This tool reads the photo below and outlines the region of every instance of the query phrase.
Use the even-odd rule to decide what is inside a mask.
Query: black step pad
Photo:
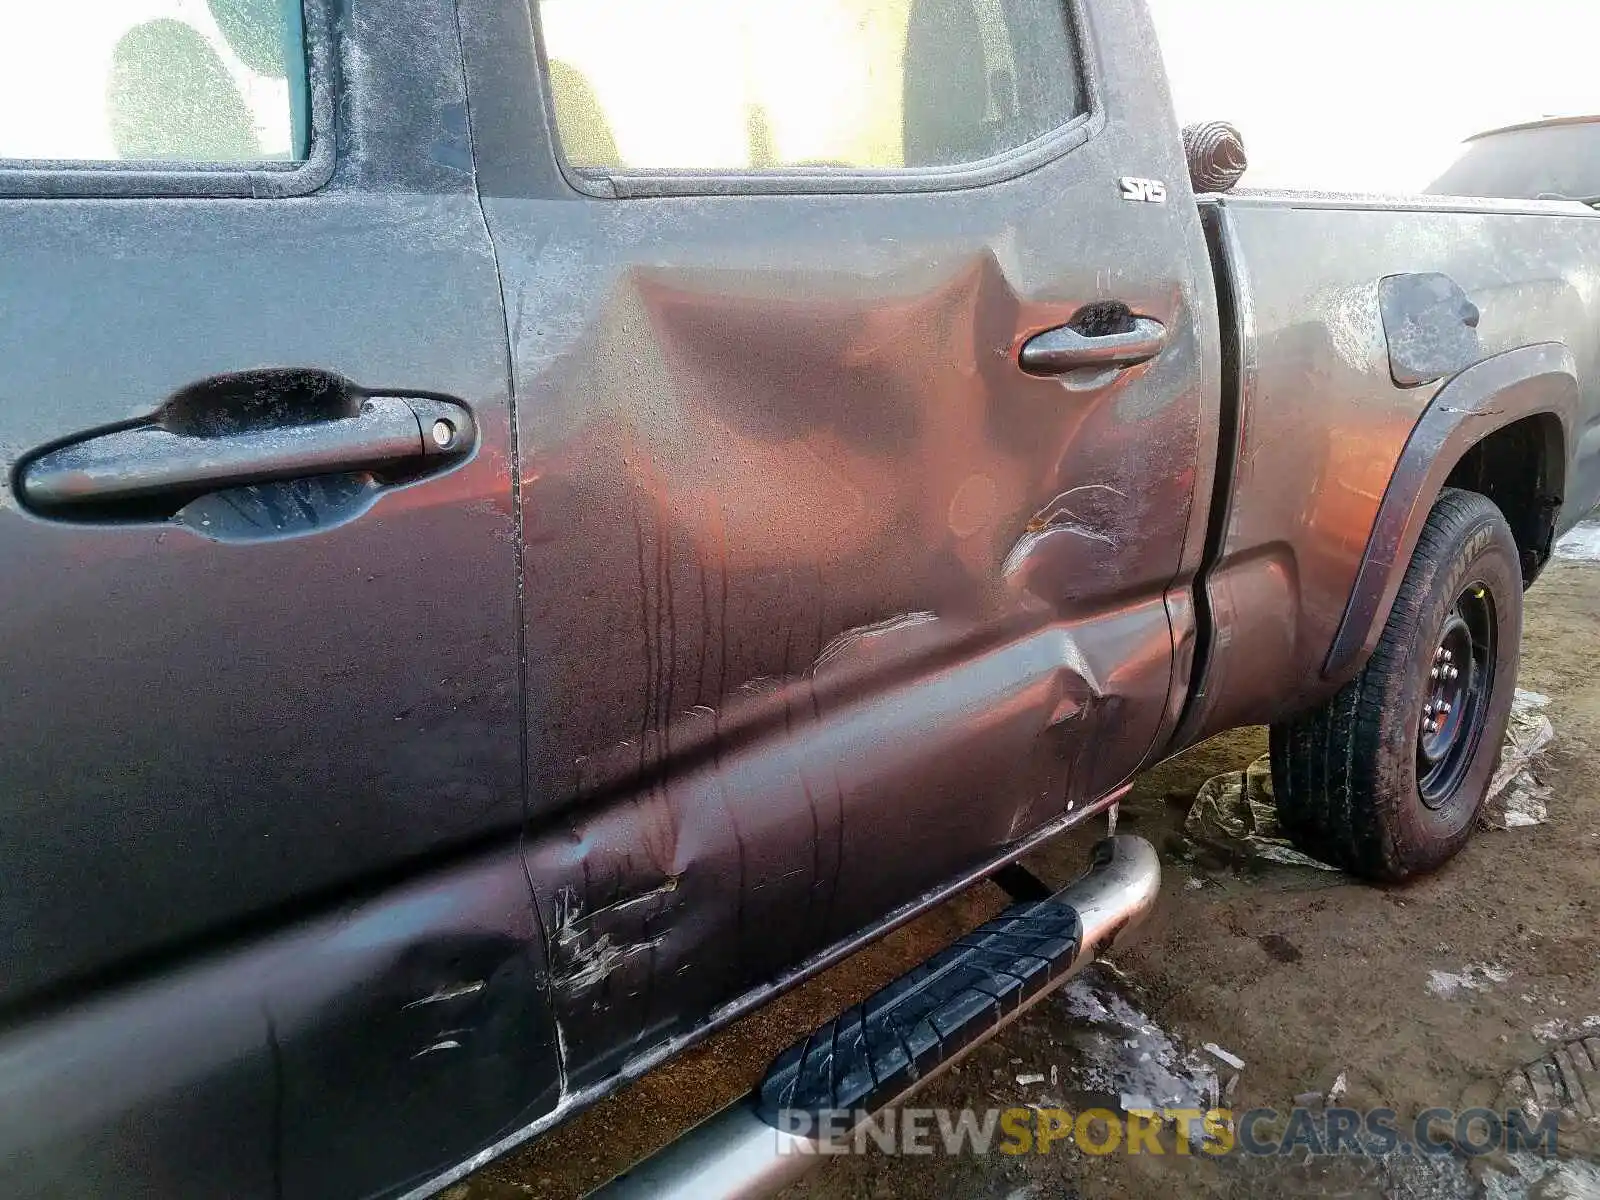
[[[1076,910],[1063,902],[1047,900],[1015,905],[797,1043],[776,1058],[757,1091],[757,1109],[763,1120],[779,1129],[817,1128],[793,1115],[806,1112],[814,1123],[830,1113],[868,1114],[894,1098],[932,1068],[965,1048],[1068,970],[1077,956],[1082,931]]]

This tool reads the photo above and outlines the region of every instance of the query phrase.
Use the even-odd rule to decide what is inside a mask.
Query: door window
[[[0,17],[0,158],[38,160],[250,162],[304,158],[306,137],[305,66],[300,0],[56,0],[48,4],[12,4]]]
[[[558,130],[566,159],[574,168],[608,170],[692,169],[739,172],[801,167],[832,167],[846,170],[949,167],[983,160],[1033,141],[1085,111],[1073,23],[1066,0],[676,0],[540,0],[539,10]]]

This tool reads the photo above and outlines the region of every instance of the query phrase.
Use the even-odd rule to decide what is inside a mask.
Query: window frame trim
[[[301,0],[308,98],[308,140],[306,158],[294,161],[266,160],[226,162],[140,160],[0,159],[0,198],[274,198],[306,195],[321,188],[332,178],[335,161],[335,62],[328,0]]]
[[[1075,45],[1084,112],[1018,146],[973,162],[944,167],[877,168],[793,167],[764,170],[731,171],[724,168],[653,168],[631,169],[577,168],[568,161],[558,126],[539,0],[526,0],[538,71],[538,94],[545,112],[550,147],[561,174],[571,189],[596,199],[630,199],[709,196],[914,194],[968,190],[1015,179],[1035,171],[1088,143],[1109,124],[1104,101],[1103,77],[1086,0],[1059,0],[1067,12]]]

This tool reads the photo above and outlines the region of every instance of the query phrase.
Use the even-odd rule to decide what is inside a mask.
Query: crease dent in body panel
[[[1072,630],[1065,628],[1058,628],[1052,631],[1058,639],[1053,657],[1057,668],[1057,676],[1060,693],[1047,719],[1046,728],[1051,728],[1082,715],[1085,710],[1107,699],[1106,690]],[[1072,687],[1075,680],[1082,688]]]
[[[411,1056],[413,1060],[422,1058],[434,1053],[458,1049],[462,1048],[462,1042],[452,1038],[446,1038],[435,1042],[423,1048]]]

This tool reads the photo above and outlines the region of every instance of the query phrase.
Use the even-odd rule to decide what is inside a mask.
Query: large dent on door
[[[564,294],[605,297],[586,320],[512,303],[519,356],[538,365],[519,412],[535,414],[523,465],[532,815],[526,858],[547,932],[551,985],[574,1090],[584,1087],[747,992],[1118,783],[1154,739],[1170,683],[1171,632],[1162,594],[1187,523],[1193,478],[1151,482],[1146,462],[1194,433],[1129,378],[1089,393],[1023,375],[1014,364],[1019,338],[1072,318],[1071,305],[1028,302],[993,253],[919,259],[893,281],[862,278],[863,265],[816,271],[634,269],[610,278],[556,246],[540,247],[540,268],[562,273]]]
[[[513,328],[520,355],[533,337],[553,350],[522,408],[538,421],[524,470],[530,690],[539,708],[531,723],[536,781],[568,779],[571,788],[533,796],[534,813],[563,808],[579,790],[589,793],[596,757],[631,740],[641,773],[678,741],[685,714],[705,706],[736,722],[745,680],[792,678],[849,631],[927,611],[972,628],[1044,618],[1010,576],[1048,561],[1062,589],[1040,601],[1048,608],[1108,589],[1161,586],[1133,532],[1181,525],[1188,515],[1188,491],[1179,511],[1145,479],[1138,436],[1163,415],[1127,408],[1128,386],[1070,396],[1054,381],[1021,377],[1013,361],[1018,332],[1070,318],[1070,307],[1024,303],[993,255],[978,254],[942,271],[919,266],[895,303],[854,298],[850,277],[794,273],[778,291],[768,273],[637,271],[611,281],[602,307],[581,327],[557,311],[535,329],[522,314]],[[546,246],[539,259],[577,295],[598,286],[594,268]],[[1073,518],[1034,512],[1042,482],[1053,479]],[[1043,552],[1018,541],[1051,542],[1071,525],[1082,544]]]

